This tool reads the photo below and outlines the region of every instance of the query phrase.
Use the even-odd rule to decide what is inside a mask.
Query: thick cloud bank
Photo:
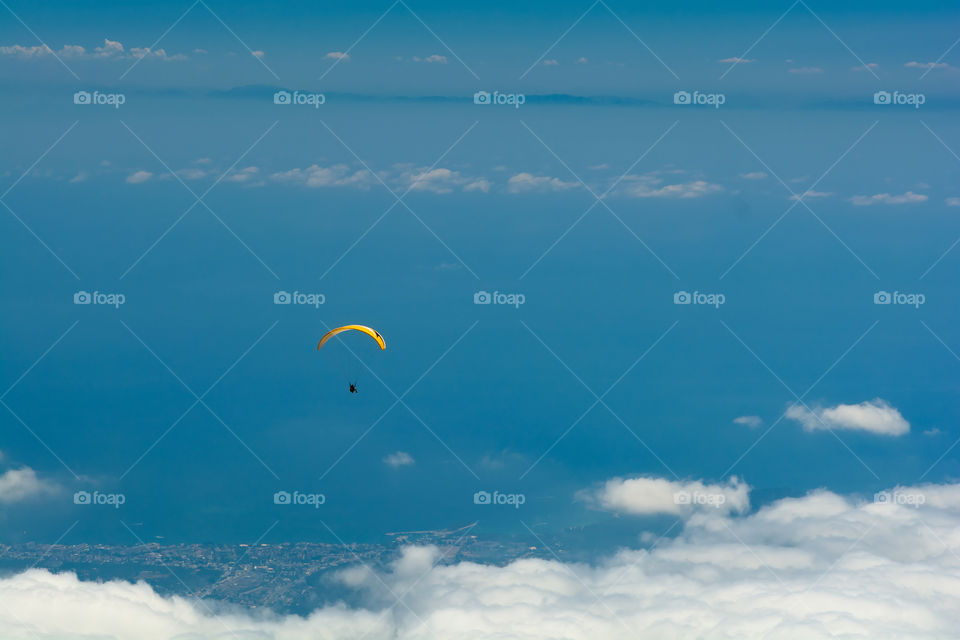
[[[240,613],[212,615],[202,604],[157,596],[147,584],[79,582],[73,575],[34,570],[0,581],[0,638],[25,638],[154,640],[207,638],[353,640],[508,639],[625,640],[671,638],[741,639],[932,638],[955,637],[960,600],[960,485],[926,485],[892,489],[867,499],[855,499],[820,490],[801,498],[782,500],[742,517],[718,509],[692,511],[678,537],[662,540],[649,550],[624,550],[592,566],[541,560],[522,560],[500,567],[463,563],[435,566],[441,552],[434,547],[410,547],[384,575],[358,567],[339,574],[344,584],[367,593],[367,608],[326,607],[305,618],[257,618]]]

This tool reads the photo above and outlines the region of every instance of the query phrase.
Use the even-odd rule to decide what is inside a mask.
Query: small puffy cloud
[[[629,175],[624,177],[617,192],[630,197],[643,198],[679,198],[683,199],[696,198],[725,191],[724,187],[718,184],[714,184],[703,180],[696,180],[684,183],[665,184],[663,179],[654,174],[646,174],[644,175]]]
[[[803,75],[807,75],[823,73],[823,69],[818,67],[797,67],[788,69],[788,72],[792,74]]]
[[[880,66],[876,63],[868,63],[865,65],[860,65],[852,67],[851,70],[859,72],[868,70],[875,70]]]
[[[259,172],[259,168],[255,166],[251,166],[238,170],[236,170],[226,177],[224,180],[229,182],[240,183],[248,182],[252,178],[256,177]]]
[[[545,176],[535,176],[529,173],[523,172],[511,176],[508,181],[507,190],[510,193],[520,193],[536,191],[544,192],[549,191],[564,191],[581,186],[576,182],[567,182],[555,177]]]
[[[743,513],[749,509],[749,495],[750,487],[736,477],[732,477],[729,483],[709,485],[699,481],[673,481],[656,477],[637,477],[633,478],[616,478],[609,480],[598,489],[580,492],[577,497],[603,510],[634,515],[670,514],[677,515],[688,515],[696,511],[708,510],[723,514],[734,512]]]
[[[206,177],[207,172],[201,169],[197,168],[190,168],[177,171],[177,174],[187,180],[197,180]]]
[[[752,180],[761,180],[767,178],[768,174],[761,171],[752,172],[743,174],[740,174],[740,177],[745,179]]]
[[[84,171],[80,171],[67,182],[74,184],[80,183],[86,181],[89,175]]]
[[[0,55],[19,58],[25,60],[38,59],[55,55],[62,58],[80,57],[86,55],[86,50],[83,46],[66,44],[56,52],[45,44],[29,46],[16,45],[0,46]]]
[[[265,55],[264,51],[260,50],[254,50],[253,52],[252,50],[252,55],[257,58],[262,59]]]
[[[842,430],[863,431],[879,435],[900,436],[909,432],[911,426],[899,411],[880,398],[856,404],[840,404],[833,407],[809,409],[799,404],[792,405],[786,412],[786,417],[800,423],[806,431],[829,430]]]
[[[415,464],[415,460],[409,453],[402,451],[398,451],[388,455],[383,458],[383,462],[389,466],[395,468],[406,466],[411,466]]]
[[[800,194],[797,194],[790,196],[790,200],[796,200],[816,198],[824,198],[832,196],[834,194],[831,192],[825,192],[813,190],[807,190]]]
[[[868,206],[876,204],[885,204],[890,205],[920,203],[928,201],[928,196],[924,194],[918,194],[908,190],[905,194],[896,194],[882,193],[868,196],[866,195],[857,195],[850,198],[850,202],[856,206]]]
[[[581,57],[576,60],[576,64],[587,64],[589,60],[585,57]]]
[[[39,478],[34,470],[29,467],[22,467],[18,469],[10,469],[0,475],[0,504],[11,504],[54,493],[58,490],[58,486],[54,483]]]
[[[945,201],[947,206],[955,207],[960,206],[960,197],[948,197]]]
[[[746,63],[751,63],[756,61],[755,59],[751,59],[738,57],[730,57],[723,59],[719,60],[720,63],[724,63],[731,64],[735,63],[739,64]]]
[[[327,59],[341,60],[345,61],[351,59],[348,53],[336,51],[330,51],[323,57]]]
[[[741,416],[734,419],[733,422],[736,424],[747,426],[751,428],[757,428],[763,425],[763,420],[759,416],[753,415],[749,415],[745,416]]]
[[[446,56],[436,54],[425,57],[423,61],[428,63],[447,64],[448,61]]]
[[[138,184],[143,183],[149,180],[153,177],[153,173],[144,170],[140,170],[126,177],[126,182],[129,184]]]
[[[545,66],[558,66],[559,64],[558,60],[554,59],[546,59],[541,63]]]
[[[458,171],[445,168],[437,168],[431,169],[423,168],[421,169],[408,169],[402,172],[399,178],[400,183],[412,191],[429,192],[440,194],[448,194],[459,188],[465,191],[476,191],[485,192],[489,191],[491,183],[485,179],[467,176]]]
[[[313,188],[330,187],[341,187],[352,186],[364,189],[369,188],[372,178],[371,174],[364,169],[358,170],[353,170],[347,165],[341,164],[324,167],[315,164],[303,169],[297,168],[284,172],[275,173],[270,176],[271,180],[280,183],[300,185]]]

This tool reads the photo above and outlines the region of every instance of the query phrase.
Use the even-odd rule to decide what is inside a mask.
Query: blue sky
[[[897,484],[950,481],[959,473],[955,453],[960,338],[954,321],[959,158],[954,11],[933,3],[902,12],[895,3],[829,7],[746,3],[718,14],[705,3],[677,9],[619,5],[587,4],[490,4],[456,7],[438,3],[330,7],[300,2],[269,10],[250,4],[189,4],[11,4],[0,31],[0,81],[7,95],[2,136],[4,296],[2,467],[36,473],[31,499],[9,501],[0,517],[5,536],[53,540],[76,520],[75,540],[131,541],[123,521],[147,539],[250,541],[277,520],[276,540],[325,538],[315,513],[273,505],[276,490],[324,493],[323,518],[345,538],[371,540],[390,530],[451,527],[478,520],[488,535],[526,535],[515,510],[477,508],[471,498],[480,489],[525,494],[522,518],[552,532],[579,526],[602,528],[615,516],[581,496],[612,478],[647,476],[725,483],[734,475],[754,488],[754,505],[820,488],[864,496]],[[313,347],[326,328],[354,321],[376,326],[388,340],[386,353],[353,336],[319,354]],[[70,499],[79,490],[123,493],[122,511],[83,509]],[[323,92],[323,106],[275,105],[275,90]],[[320,308],[272,303],[279,290],[324,294]],[[72,304],[80,290],[124,294],[122,307]],[[473,104],[481,90],[525,94],[522,107]],[[473,304],[478,291],[521,293],[523,306]],[[73,104],[76,91],[124,95],[123,106]],[[677,91],[724,96],[721,108],[673,103]],[[922,306],[873,304],[878,291],[924,295]],[[724,295],[722,306],[673,304],[680,291]],[[922,106],[874,104],[877,91],[924,98]],[[897,415],[910,426],[905,434],[882,431]],[[345,393],[351,375],[360,382],[359,398]],[[797,394],[807,403],[785,418]],[[638,545],[642,521],[624,543]]]

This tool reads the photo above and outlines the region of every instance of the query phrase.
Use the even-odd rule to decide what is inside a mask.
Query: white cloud
[[[768,177],[767,173],[760,171],[753,172],[742,174],[740,174],[740,177],[750,180],[759,180],[764,179]]]
[[[898,204],[920,203],[928,201],[928,196],[924,194],[918,194],[908,190],[906,193],[898,195],[896,194],[882,193],[869,196],[865,195],[857,195],[850,198],[850,202],[857,206],[868,206],[879,203],[891,205]]]
[[[663,179],[653,174],[629,175],[624,177],[617,192],[631,197],[644,198],[695,198],[724,191],[724,187],[718,184],[714,184],[703,180],[696,180],[684,183],[663,184]]]
[[[323,57],[327,59],[343,60],[345,61],[351,59],[348,53],[336,51],[333,51],[328,53]]]
[[[710,510],[717,513],[744,512],[749,509],[749,487],[734,476],[728,484],[708,485],[698,481],[672,481],[655,477],[637,477],[633,478],[616,478],[609,480],[599,489],[581,492],[578,497],[601,509],[611,511],[636,515],[665,514],[688,515],[696,511]]]
[[[126,182],[130,184],[138,184],[143,183],[149,180],[153,177],[153,173],[144,170],[140,170],[126,177]]]
[[[757,428],[763,425],[763,420],[759,416],[753,415],[749,415],[745,416],[741,416],[734,419],[733,422],[736,424],[747,426],[753,428]]]
[[[411,466],[415,464],[415,460],[409,453],[402,451],[398,451],[388,455],[383,458],[383,462],[389,466],[394,468],[398,468],[404,466]]]
[[[849,430],[864,431],[880,435],[899,436],[909,432],[910,426],[898,410],[880,398],[852,405],[841,404],[827,408],[808,409],[800,405],[792,405],[786,413],[786,417],[801,422],[805,431],[827,430]]]
[[[479,178],[465,175],[458,171],[445,168],[419,168],[413,169],[406,165],[399,165],[400,169],[406,167],[397,178],[400,184],[412,191],[431,192],[439,194],[446,194],[458,189],[468,192],[480,191],[485,193],[490,190],[492,183],[483,177]]]
[[[448,61],[446,57],[438,54],[434,54],[425,58],[424,61],[428,63],[433,63],[446,64]]]
[[[110,640],[167,640],[176,636],[206,640],[233,637],[291,640],[308,637],[330,640],[439,640],[447,638],[541,640],[635,640],[639,629],[650,638],[805,640],[896,638],[908,640],[931,640],[956,636],[956,612],[960,606],[960,560],[953,551],[960,542],[960,484],[892,488],[888,495],[924,501],[916,507],[892,501],[878,503],[819,490],[799,498],[782,499],[749,515],[694,514],[675,538],[667,537],[648,549],[625,549],[589,564],[527,558],[499,566],[468,562],[442,563],[443,552],[436,547],[408,547],[382,572],[356,567],[337,573],[340,583],[363,594],[364,606],[329,605],[306,616],[276,616],[229,611],[214,615],[204,606],[180,597],[161,597],[145,583],[79,581],[72,573],[53,574],[40,568],[0,579],[0,636],[6,639],[63,638]]]
[[[546,59],[541,63],[545,66],[558,66],[559,64],[558,60],[554,59]]]
[[[488,193],[492,186],[492,182],[491,182],[485,178],[479,178],[467,184],[463,188],[463,192],[473,192],[480,191],[478,192]]]
[[[255,50],[251,52],[253,56],[259,59],[263,58],[265,54],[264,51],[260,50]]]
[[[960,206],[960,197],[948,197],[945,201],[946,205],[949,206]]]
[[[952,67],[948,63],[942,62],[925,62],[923,63],[915,61],[912,61],[905,64],[904,66],[910,68],[933,69],[943,69]]]
[[[801,193],[790,196],[790,200],[797,200],[815,198],[824,198],[832,196],[834,194],[831,192],[825,192],[813,190],[808,190]]]
[[[225,178],[225,181],[239,183],[244,183],[257,176],[259,172],[259,168],[255,166],[251,166],[242,169],[233,171],[232,173]]]
[[[88,52],[82,45],[65,44],[55,55],[65,58],[108,59],[128,59],[150,57],[170,61],[177,61],[186,60],[187,56],[180,54],[169,54],[163,49],[154,50],[148,47],[134,47],[127,50],[122,43],[105,38],[102,46],[95,47],[92,52]],[[0,46],[0,55],[13,56],[24,59],[36,59],[54,55],[54,51],[46,44],[24,47],[20,45]]]
[[[507,189],[509,193],[519,193],[535,191],[564,191],[581,186],[576,182],[567,182],[555,177],[545,176],[535,176],[529,173],[522,172],[512,176],[508,181]]]
[[[56,484],[39,478],[34,470],[29,467],[22,467],[18,469],[10,469],[0,475],[0,504],[10,504],[57,492],[58,488]]]
[[[854,71],[860,72],[861,71],[865,71],[869,69],[876,69],[880,66],[876,63],[868,63],[865,65],[860,65],[850,68]]]
[[[788,69],[789,73],[802,75],[817,74],[822,73],[824,69],[817,67],[799,67],[797,68],[792,68]]]
[[[754,59],[743,58],[737,57],[730,57],[723,59],[719,60],[720,63],[726,63],[730,64],[735,63],[739,64],[746,63],[751,63],[757,61]]]
[[[588,63],[588,59],[585,57],[579,57],[581,58],[577,59],[576,64],[586,64]]]
[[[367,189],[373,179],[370,173],[364,169],[355,171],[345,164],[341,164],[324,167],[314,164],[304,169],[296,168],[288,171],[271,174],[270,178],[276,182],[301,185],[313,188],[352,186]]]
[[[83,182],[87,180],[88,175],[85,171],[80,171],[67,182],[74,184]]]

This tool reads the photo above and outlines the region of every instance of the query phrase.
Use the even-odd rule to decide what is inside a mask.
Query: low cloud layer
[[[70,573],[56,575],[37,569],[0,580],[0,637],[7,639],[167,640],[177,637],[205,640],[233,637],[286,640],[310,637],[325,640],[438,640],[448,638],[538,640],[634,640],[639,637],[664,638],[808,640],[895,638],[917,640],[954,637],[960,593],[960,484],[892,488],[879,498],[856,498],[823,491],[776,502],[748,515],[694,513],[677,537],[664,539],[650,549],[624,550],[590,565],[538,559],[517,560],[501,567],[464,562],[445,564],[437,547],[408,547],[389,569],[379,573],[360,567],[339,572],[340,583],[363,594],[367,604],[358,610],[341,605],[326,606],[305,618],[239,613],[212,613],[206,606],[177,597],[160,597],[147,584],[81,582]]]
[[[727,484],[707,484],[697,481],[672,481],[655,477],[637,477],[633,478],[617,478],[609,480],[600,488],[592,491],[581,492],[578,496],[600,509],[635,515],[667,514],[686,515],[698,510],[709,510],[722,513],[736,512],[741,513],[749,509],[749,487],[735,477]]]

